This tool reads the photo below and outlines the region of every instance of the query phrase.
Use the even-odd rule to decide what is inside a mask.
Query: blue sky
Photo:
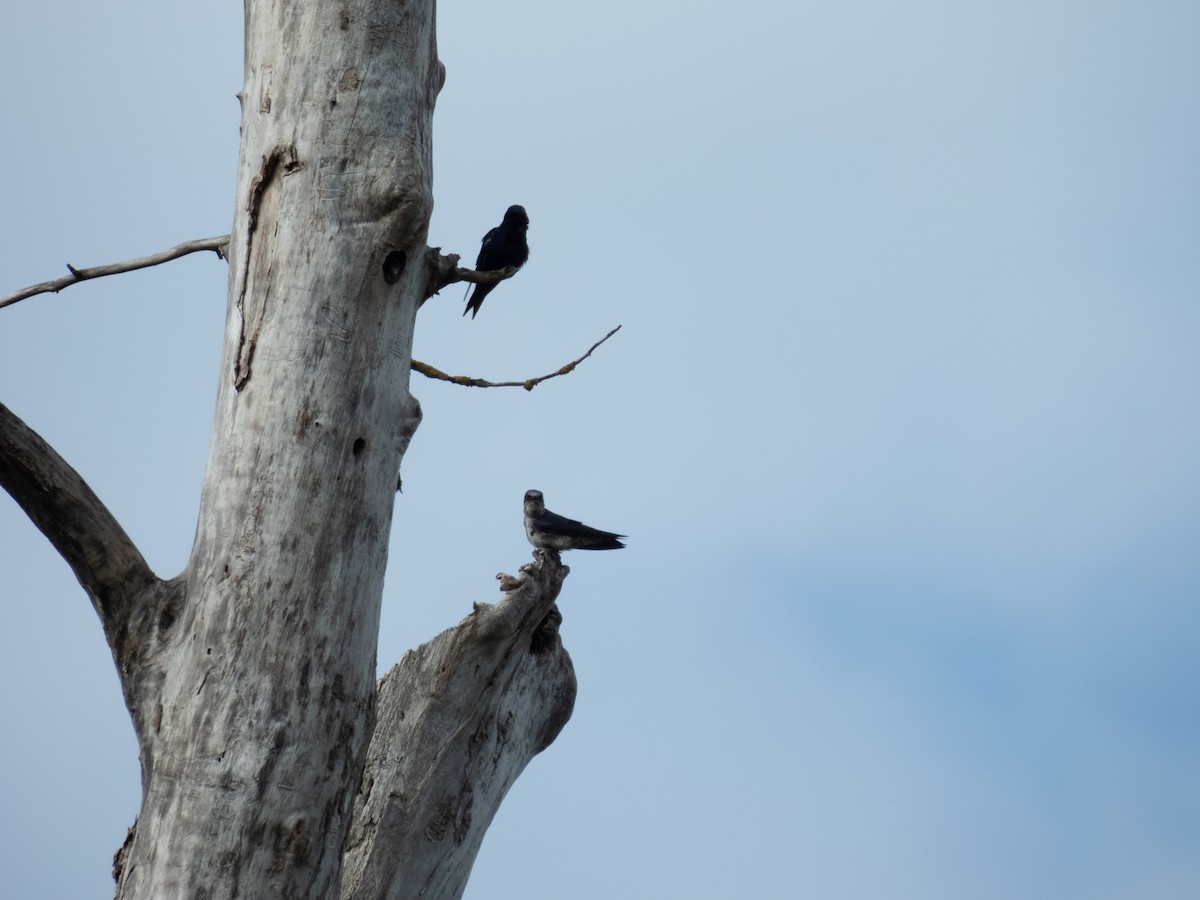
[[[531,262],[469,321],[453,288],[421,310],[415,355],[445,371],[500,380],[546,373],[578,355],[617,323],[624,329],[573,374],[528,392],[473,391],[413,378],[425,417],[406,457],[383,602],[380,669],[497,593],[493,576],[527,559],[519,508],[525,489],[543,489],[550,508],[632,536],[626,552],[576,556],[560,604],[581,687],[573,721],[512,789],[487,838],[466,897],[589,898],[1194,898],[1200,888],[1200,134],[1200,7],[1184,2],[752,3],[649,4],[441,4],[438,43],[449,74],[435,115],[435,210],[429,241],[469,258],[511,202],[530,210]],[[242,8],[47,4],[5,12],[0,70],[15,88],[6,95],[0,294],[82,265],[125,259],[230,228],[237,144]],[[0,397],[81,470],[164,576],[182,568],[194,533],[224,319],[225,265],[208,255],[30,300],[0,312]],[[0,704],[12,737],[0,746],[0,859],[15,897],[107,896],[110,861],[138,807],[136,746],[99,625],[65,566],[6,496],[0,499]]]

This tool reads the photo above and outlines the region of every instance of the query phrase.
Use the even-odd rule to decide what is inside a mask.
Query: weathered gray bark
[[[498,605],[480,604],[464,621],[408,654],[380,681],[377,725],[356,807],[346,855],[342,900],[461,897],[484,834],[505,795],[530,759],[553,741],[572,713],[576,688],[573,666],[557,634],[561,617],[554,603],[568,570],[554,553],[536,552],[534,564],[522,567],[522,580]]]
[[[571,713],[575,676],[557,635],[556,597],[566,571],[555,555],[540,555],[501,603],[481,606],[461,624],[410,654],[376,687],[375,654],[387,546],[400,459],[421,418],[408,384],[416,310],[444,274],[425,244],[431,206],[431,117],[443,74],[436,52],[433,2],[246,2],[246,71],[236,208],[231,238],[228,316],[212,439],[195,542],[186,571],[173,580],[160,580],[83,480],[17,418],[0,406],[0,480],[71,564],[103,620],[140,744],[144,796],[139,817],[114,865],[119,899],[460,897],[483,834],[503,796],[529,759],[552,740]]]
[[[118,891],[123,898],[259,896],[264,885],[276,896],[325,898],[336,892],[344,837],[371,730],[378,617],[396,475],[404,448],[419,420],[419,408],[407,391],[415,313],[427,281],[420,267],[431,206],[430,123],[441,76],[436,54],[432,3],[275,3],[247,0],[246,71],[236,206],[229,251],[229,310],[212,440],[195,543],[184,578],[187,596],[179,619],[154,651],[163,676],[156,692],[131,689],[141,743],[144,800]],[[392,285],[383,276],[383,260],[393,250],[416,262]]]

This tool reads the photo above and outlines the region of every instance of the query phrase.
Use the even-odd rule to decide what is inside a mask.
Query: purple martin
[[[475,266],[475,271],[495,271],[510,267],[521,268],[529,258],[529,250],[526,237],[529,220],[524,206],[514,205],[508,208],[500,225],[488,231],[484,238]],[[465,309],[463,315],[470,311],[474,318],[486,296],[496,287],[497,283],[485,284],[476,284]]]
[[[556,514],[546,509],[542,492],[537,490],[528,490],[524,498],[524,519],[527,538],[534,547],[555,550],[581,549],[594,550],[621,549],[626,546],[619,541],[625,536],[592,528],[574,520]]]

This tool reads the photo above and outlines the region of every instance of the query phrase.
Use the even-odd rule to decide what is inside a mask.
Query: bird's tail
[[[463,313],[464,317],[469,310],[472,315],[473,320],[481,307],[482,302],[490,292],[492,285],[476,284]]]
[[[482,298],[478,298],[473,294],[468,302],[463,314],[463,316],[466,316],[467,312],[471,312],[472,319],[474,319],[482,303]]]
[[[588,537],[586,542],[582,542],[576,545],[578,549],[598,550],[621,549],[627,548],[621,540],[627,540],[627,536],[623,535],[597,531],[597,533]]]

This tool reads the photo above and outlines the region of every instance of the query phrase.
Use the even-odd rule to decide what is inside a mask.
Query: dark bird
[[[537,490],[528,490],[524,498],[524,519],[527,538],[534,547],[555,550],[579,549],[594,550],[621,549],[626,546],[619,541],[625,536],[592,528],[574,520],[556,514],[546,509],[542,492]]]
[[[512,267],[521,268],[529,258],[529,251],[526,235],[529,223],[528,216],[523,206],[513,205],[508,208],[500,225],[488,231],[484,238],[475,266],[475,271],[494,271]],[[498,282],[487,284],[476,284],[465,309],[463,315],[470,311],[473,319],[487,295],[497,286]]]

